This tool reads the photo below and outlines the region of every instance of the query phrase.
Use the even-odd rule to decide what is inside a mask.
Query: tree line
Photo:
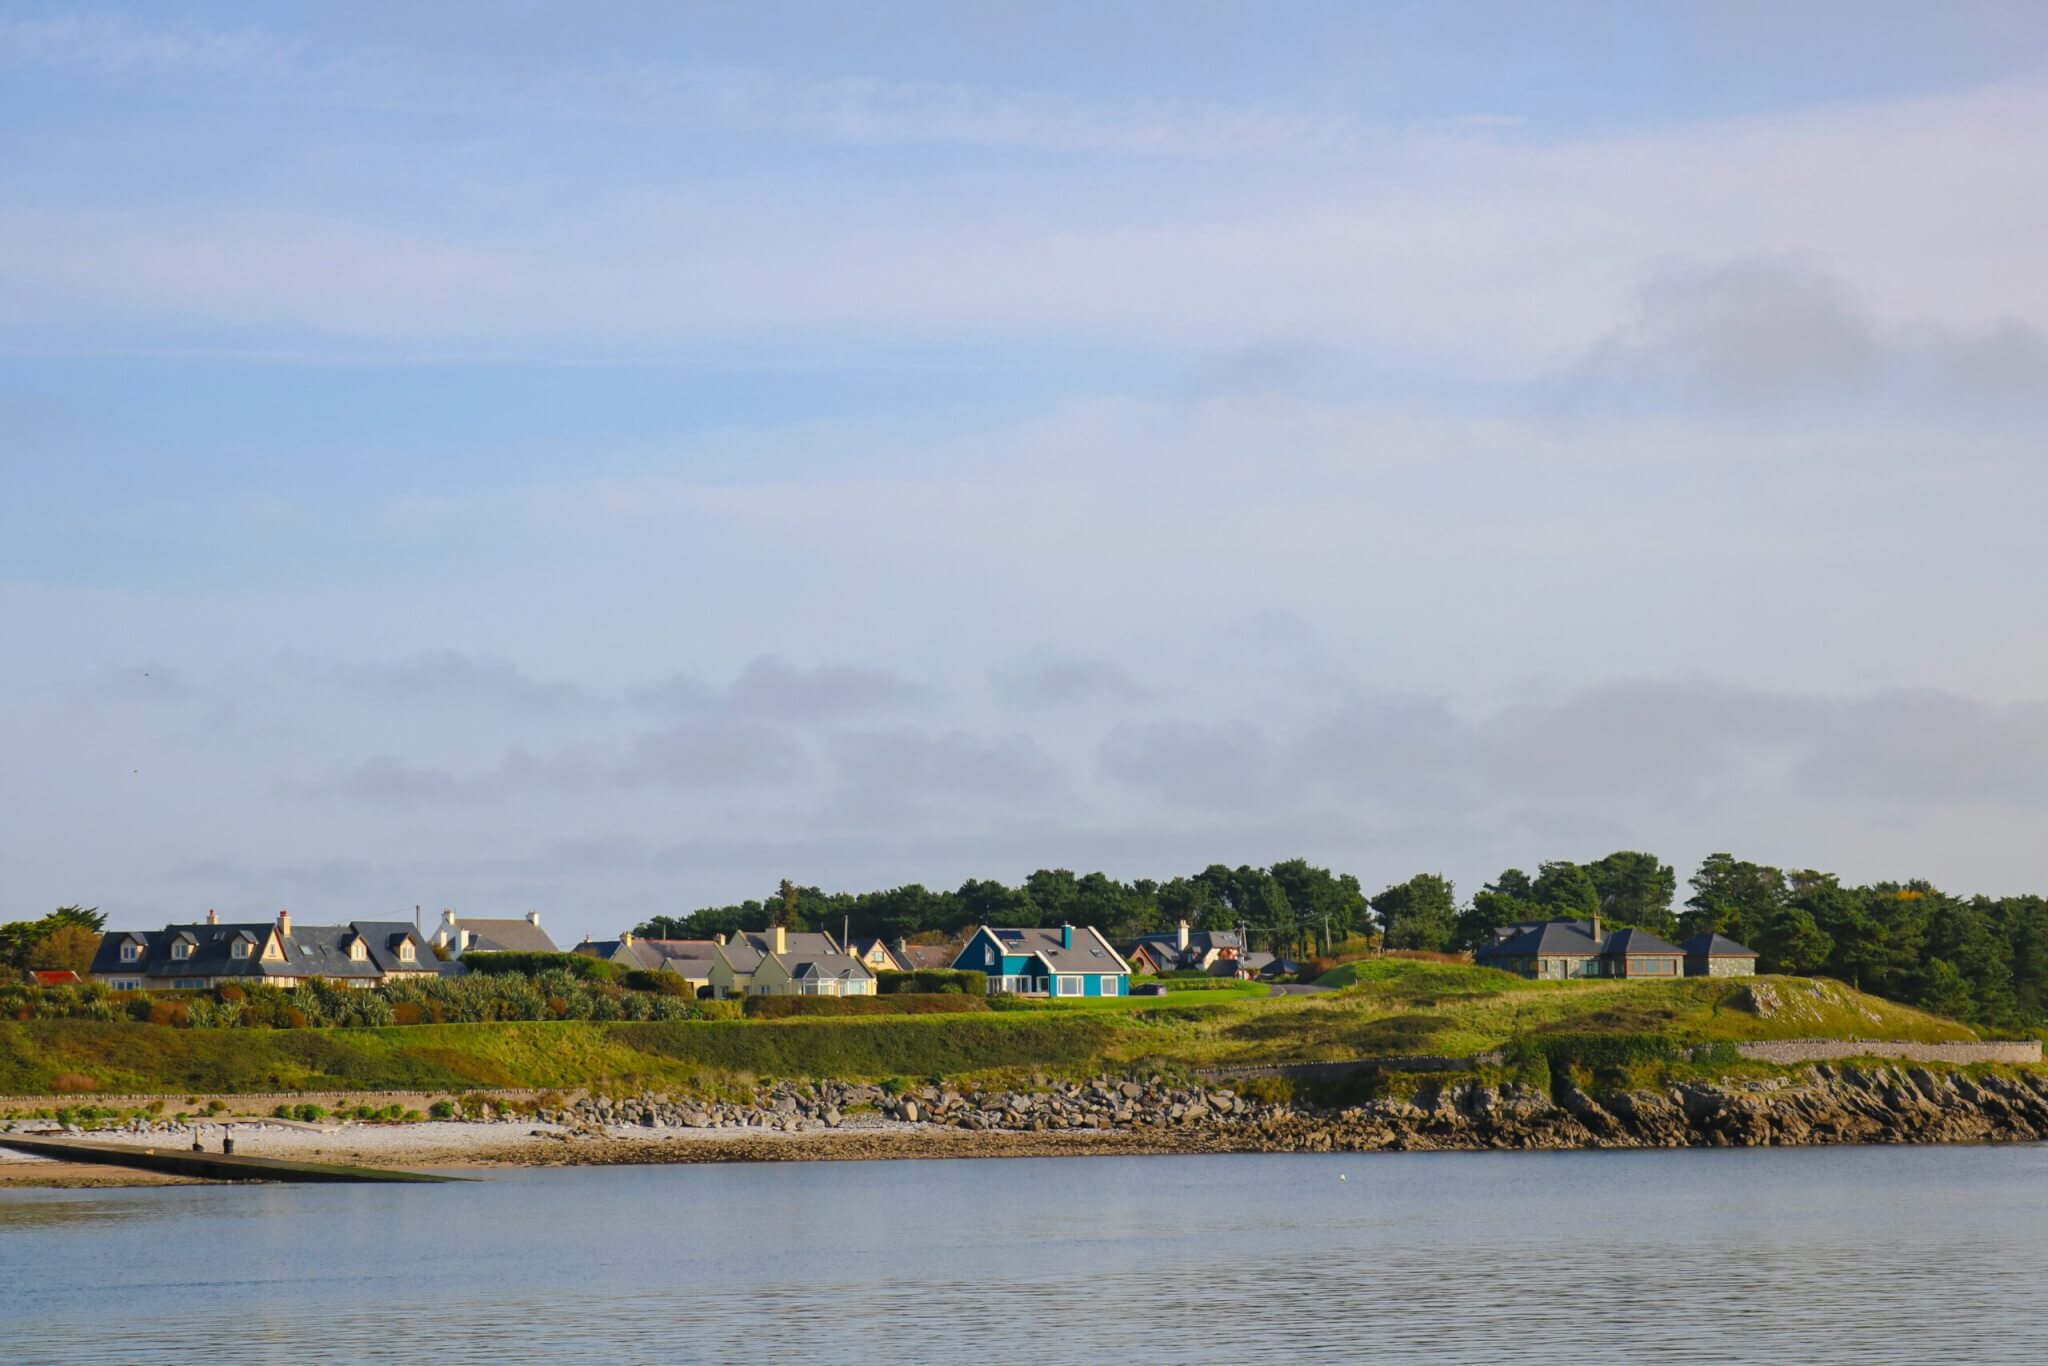
[[[1372,930],[1367,902],[1357,879],[1295,858],[1264,867],[1216,865],[1163,882],[1147,879],[1123,881],[1097,871],[1078,875],[1069,869],[1039,869],[1014,887],[991,879],[969,879],[953,890],[935,890],[916,884],[872,892],[829,892],[784,881],[766,898],[699,910],[685,917],[656,916],[636,927],[634,933],[657,938],[706,938],[779,926],[847,933],[853,938],[950,940],[980,924],[1022,927],[1090,924],[1116,942],[1173,929],[1181,920],[1211,930],[1248,928],[1257,946],[1286,957]]]
[[[17,975],[26,970],[70,970],[83,974],[89,969],[100,942],[106,918],[95,909],[75,906],[64,906],[37,920],[0,923],[0,963]]]

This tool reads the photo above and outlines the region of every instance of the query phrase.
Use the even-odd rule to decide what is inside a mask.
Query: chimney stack
[[[1185,919],[1178,921],[1177,932],[1177,946],[1181,953],[1186,953],[1190,946],[1190,923]]]
[[[633,934],[629,931],[621,932],[620,941],[622,945],[630,947],[634,940]]]
[[[292,934],[290,913],[288,909],[281,909],[278,919],[279,932],[282,937],[289,939]]]
[[[1061,930],[1061,947],[1069,949],[1073,947],[1073,926],[1069,923],[1063,923]]]
[[[1596,945],[1603,945],[1602,928],[1599,912],[1596,910],[1593,914],[1591,922],[1591,934]]]
[[[767,935],[770,953],[778,955],[786,952],[786,934],[785,927],[778,924],[769,928]]]
[[[207,912],[207,923],[210,925],[218,925],[219,921],[217,911],[211,908]]]
[[[727,938],[725,934],[721,932],[714,935],[714,943],[722,947],[727,942]]]
[[[536,911],[529,911],[526,915],[526,920],[533,926],[538,927],[540,923],[540,914]]]

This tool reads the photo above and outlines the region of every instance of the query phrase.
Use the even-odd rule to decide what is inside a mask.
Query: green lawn
[[[1669,982],[1532,982],[1472,966],[1386,959],[1346,966],[1349,985],[1329,993],[1270,998],[1262,984],[1157,997],[1079,998],[990,1013],[662,1023],[506,1023],[372,1029],[214,1030],[75,1021],[0,1022],[0,1095],[46,1094],[61,1089],[167,1094],[318,1090],[463,1090],[475,1088],[712,1087],[747,1077],[911,1077],[1281,1064],[1423,1054],[1466,1056],[1541,1033],[1655,1033],[1686,1043],[1809,1036],[1957,1042],[1975,1037],[1967,1027],[1827,982],[1793,978],[1693,979]],[[1772,998],[1771,1013],[1756,1010],[1753,987]]]

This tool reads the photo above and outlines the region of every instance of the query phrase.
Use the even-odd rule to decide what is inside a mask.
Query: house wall
[[[1688,977],[1745,977],[1755,975],[1757,960],[1752,958],[1720,956],[1716,957],[1690,956],[1686,959],[1685,972]]]

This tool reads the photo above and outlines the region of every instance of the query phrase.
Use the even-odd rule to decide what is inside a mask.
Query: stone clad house
[[[222,923],[211,910],[205,923],[167,925],[162,931],[106,931],[90,969],[90,977],[122,990],[208,989],[227,982],[258,981],[291,988],[312,977],[358,988],[376,986],[391,978],[438,976],[444,968],[411,923],[358,921],[328,926],[295,925],[286,910],[274,922]]]
[[[1129,967],[1097,929],[1067,925],[1051,928],[994,928],[983,925],[965,943],[951,966],[955,969],[986,972],[990,994],[1009,993],[1063,997],[1128,996]]]
[[[1696,955],[1692,947],[1706,937],[1697,937],[1685,947],[1675,946],[1644,930],[1629,928],[1603,933],[1598,915],[1589,920],[1558,920],[1520,923],[1496,927],[1492,939],[1473,952],[1477,965],[1502,969],[1530,979],[1561,980],[1595,978],[1663,979],[1692,975],[1752,975],[1755,970],[1755,953],[1718,935],[1719,950],[1708,944]]]

